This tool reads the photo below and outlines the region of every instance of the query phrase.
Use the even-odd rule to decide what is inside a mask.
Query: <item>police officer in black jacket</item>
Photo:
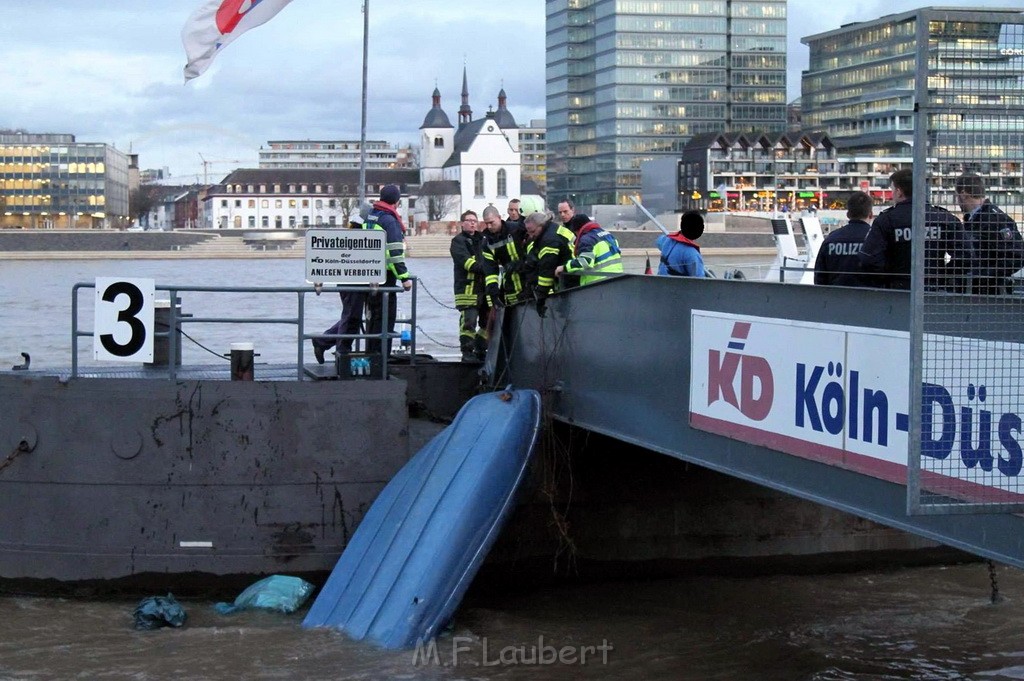
[[[972,292],[985,295],[997,295],[1011,293],[1009,277],[1024,266],[1024,241],[1013,219],[985,198],[985,188],[983,179],[975,173],[966,173],[956,180],[955,187],[959,204],[964,214],[964,228],[972,239],[975,252],[974,266],[972,270]]]
[[[865,192],[855,192],[848,200],[846,205],[849,224],[830,232],[821,244],[815,263],[814,284],[819,285],[830,285],[859,287],[871,285],[863,273],[859,257],[863,242],[870,228],[873,206],[873,199]]]
[[[869,230],[859,256],[864,272],[886,274],[871,284],[894,289],[910,290],[911,286],[912,248],[912,211],[913,171],[908,168],[896,171],[889,179],[895,204],[878,215]],[[972,266],[973,248],[959,220],[951,213],[943,208],[925,203],[925,290],[960,292],[966,291],[966,282]]]

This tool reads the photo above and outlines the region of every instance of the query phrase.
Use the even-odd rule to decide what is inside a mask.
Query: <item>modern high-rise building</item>
[[[547,0],[547,100],[548,198],[570,197],[580,205],[629,203],[628,197],[640,191],[640,163],[660,155],[679,155],[690,136],[721,131],[784,131],[786,127],[786,0]]]
[[[259,167],[265,169],[327,169],[336,170],[360,168],[362,148],[359,140],[284,140],[267,142],[267,147],[259,149]],[[416,167],[416,152],[411,148],[392,145],[382,140],[366,140],[366,168],[376,170],[411,168]]]
[[[0,228],[121,228],[127,225],[129,208],[129,157],[108,144],[77,142],[73,134],[36,134],[24,132],[0,132]]]
[[[520,126],[518,130],[518,148],[521,155],[521,176],[523,180],[533,181],[542,193],[546,188],[547,166],[546,131],[546,124],[544,119],[532,119],[529,124]]]
[[[805,129],[827,132],[842,153],[910,158],[914,153],[915,105],[927,114],[926,148],[933,202],[948,206],[957,204],[952,191],[954,178],[966,170],[984,174],[989,194],[997,203],[1019,205],[1024,157],[1024,13],[1019,9],[964,9],[927,7],[857,23],[801,39],[809,48],[809,67],[802,76],[802,124]]]

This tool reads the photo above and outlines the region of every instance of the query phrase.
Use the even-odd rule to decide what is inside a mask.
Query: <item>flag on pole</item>
[[[185,82],[202,74],[209,66],[218,53],[241,34],[270,20],[292,0],[204,0],[203,4],[190,16],[182,30],[182,41],[187,55],[187,63],[184,69]]]

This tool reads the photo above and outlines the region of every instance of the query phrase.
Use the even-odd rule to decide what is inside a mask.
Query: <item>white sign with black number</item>
[[[94,358],[98,360],[137,362],[152,362],[154,354],[154,314],[155,282],[151,279],[97,277],[95,281],[94,348]]]
[[[386,232],[379,230],[345,229],[308,229],[305,236],[306,256],[306,281],[310,283],[340,284],[345,285],[379,283],[385,283],[387,273],[385,258]]]

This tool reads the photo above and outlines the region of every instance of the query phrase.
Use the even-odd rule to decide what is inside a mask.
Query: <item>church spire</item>
[[[462,92],[461,94],[462,102],[458,112],[459,122],[460,127],[472,121],[472,111],[469,104],[469,96],[466,66],[464,65]]]

